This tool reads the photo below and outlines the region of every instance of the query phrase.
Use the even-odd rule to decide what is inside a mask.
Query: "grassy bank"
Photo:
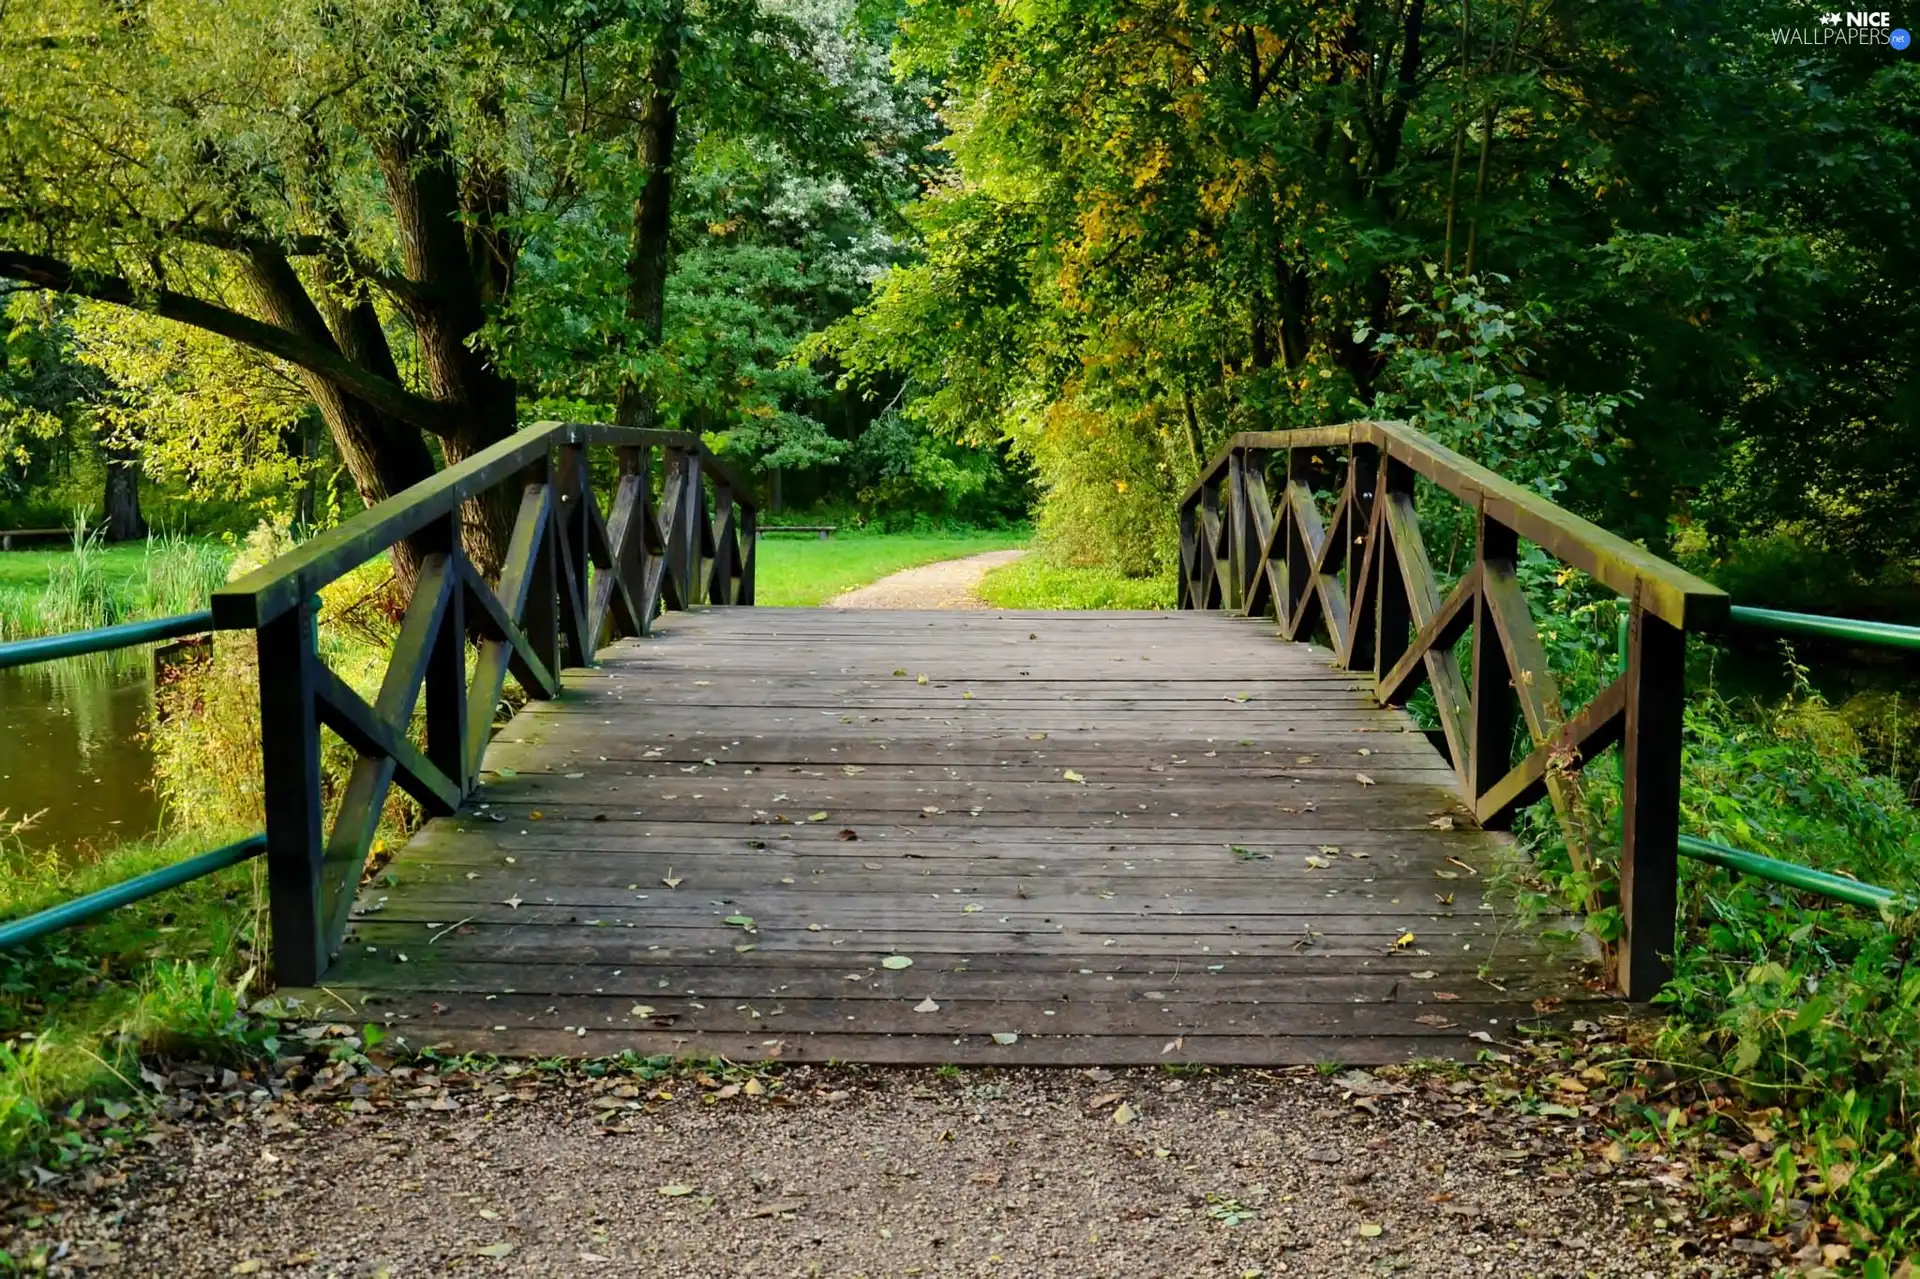
[[[758,545],[756,561],[756,602],[764,606],[813,606],[897,571],[945,560],[1024,545],[1028,535],[1021,529],[970,532],[885,534],[842,532],[826,540],[802,534],[764,536]]]
[[[1167,580],[1130,578],[1102,567],[1076,567],[1060,564],[1041,552],[989,571],[980,583],[979,594],[993,607],[1016,609],[1166,609],[1174,606],[1173,583]]]
[[[209,540],[157,532],[144,542],[108,545],[82,527],[67,548],[0,552],[0,641],[54,634],[203,609],[211,590],[225,580],[231,549]]]
[[[0,954],[0,1163],[10,1165],[26,1157],[55,1168],[84,1159],[119,1132],[144,1059],[159,1054],[194,1056],[217,1062],[234,1061],[262,1049],[259,1029],[250,1029],[240,1010],[259,969],[266,924],[264,866],[257,859],[114,912],[97,921]],[[0,840],[0,915],[14,918],[191,856],[213,845],[198,839],[176,838],[123,847],[82,868],[24,856],[10,841]]]

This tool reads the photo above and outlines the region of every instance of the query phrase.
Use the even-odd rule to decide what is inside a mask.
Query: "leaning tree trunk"
[[[407,306],[429,395],[441,404],[460,407],[458,426],[441,437],[441,451],[448,466],[460,462],[512,435],[517,427],[517,387],[473,340],[486,323],[488,305],[504,298],[512,280],[513,248],[499,222],[509,210],[505,177],[483,165],[472,165],[464,175],[437,134],[407,128],[384,140],[378,151],[408,278],[423,286]],[[465,551],[484,576],[498,575],[522,496],[510,483],[477,495],[463,506],[461,526]]]
[[[324,376],[302,369],[297,373],[326,423],[336,449],[364,503],[373,506],[434,475],[434,460],[420,431],[371,407]],[[331,326],[284,255],[260,250],[247,256],[244,276],[265,319],[310,341],[327,344],[362,366],[399,384],[399,374],[371,303],[328,300]],[[403,542],[390,555],[397,580],[405,590],[416,576],[420,557],[431,548]]]

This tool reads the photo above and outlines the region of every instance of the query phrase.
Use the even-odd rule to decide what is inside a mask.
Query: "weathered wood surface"
[[[1277,642],[1270,624],[1207,613],[936,613],[718,609],[663,618],[653,639],[618,644],[554,701],[529,705],[489,748],[485,786],[454,816],[432,820],[360,898],[351,932],[322,989],[294,992],[321,1015],[385,1021],[415,1044],[519,1054],[639,1052],[783,1059],[1036,1064],[1375,1062],[1474,1053],[1476,1031],[1496,1036],[1592,997],[1573,977],[1574,956],[1508,914],[1489,890],[1512,855],[1504,837],[1475,830],[1446,764],[1400,712],[1382,709],[1321,648]]]

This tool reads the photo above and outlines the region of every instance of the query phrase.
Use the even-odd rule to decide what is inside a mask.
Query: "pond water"
[[[152,755],[146,738],[153,704],[152,653],[144,649],[0,671],[0,810],[7,810],[0,832],[27,814],[42,813],[29,829],[9,841],[32,853],[51,853],[68,864],[84,862],[116,844],[153,833],[161,823],[161,803],[154,786]]]

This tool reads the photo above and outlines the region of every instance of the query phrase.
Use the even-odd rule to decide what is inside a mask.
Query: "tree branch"
[[[78,270],[61,259],[0,249],[0,277],[17,280],[37,288],[142,310],[222,336],[290,362],[330,381],[371,406],[419,428],[441,435],[453,434],[459,425],[446,407],[411,392],[392,381],[358,366],[333,349],[214,303],[166,289],[142,291],[125,278]]]

